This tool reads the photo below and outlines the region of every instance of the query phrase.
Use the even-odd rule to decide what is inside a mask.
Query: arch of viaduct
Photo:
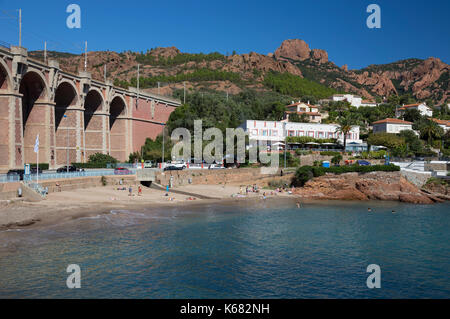
[[[38,133],[40,142],[39,155],[39,163],[48,163],[52,169],[66,164],[68,152],[69,162],[86,162],[90,154],[99,152],[109,154],[122,161],[127,160],[130,153],[139,150],[147,137],[154,138],[161,132],[171,112],[180,105],[180,101],[153,94],[139,92],[134,88],[125,89],[114,87],[109,80],[105,83],[93,80],[88,72],[81,72],[77,75],[68,73],[61,70],[57,61],[49,60],[47,64],[29,58],[25,48],[12,46],[11,48],[0,48],[0,172],[15,168],[23,168],[24,163],[36,163],[36,155],[34,149],[35,140]]]

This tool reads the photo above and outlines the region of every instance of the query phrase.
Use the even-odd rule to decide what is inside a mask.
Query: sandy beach
[[[70,191],[57,192],[48,194],[45,200],[38,202],[13,202],[0,208],[0,230],[16,228],[44,226],[78,218],[92,216],[109,212],[114,209],[130,209],[144,207],[162,208],[168,206],[181,206],[230,201],[254,199],[262,199],[264,191],[268,197],[275,197],[292,196],[287,193],[275,193],[270,190],[262,190],[258,193],[251,192],[247,195],[237,195],[241,189],[236,185],[192,185],[177,187],[175,191],[186,192],[190,194],[181,194],[169,191],[168,197],[165,191],[152,188],[142,187],[142,194],[138,195],[138,187],[133,185],[131,197],[127,185],[124,190],[118,190],[118,186],[95,187]],[[209,197],[209,199],[202,199],[196,196]]]

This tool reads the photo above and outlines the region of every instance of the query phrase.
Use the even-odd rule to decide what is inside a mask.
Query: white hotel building
[[[245,132],[249,134],[249,140],[267,141],[268,145],[272,145],[277,142],[284,142],[286,137],[293,136],[309,136],[317,139],[336,138],[343,145],[343,134],[338,132],[339,125],[334,124],[303,123],[280,121],[269,121],[247,120],[240,127],[244,129]],[[347,136],[347,144],[352,143],[362,144],[362,141],[359,137],[359,126],[354,126]]]

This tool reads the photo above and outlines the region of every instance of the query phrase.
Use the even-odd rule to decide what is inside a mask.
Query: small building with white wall
[[[358,108],[360,107],[362,102],[362,98],[359,96],[354,95],[350,94],[336,94],[332,96],[331,99],[334,102],[343,101],[347,101],[353,106]]]
[[[359,105],[362,107],[375,107],[379,104],[375,102],[377,101],[369,100],[362,100],[361,104]]]
[[[424,103],[420,103],[414,104],[404,105],[398,109],[398,112],[400,116],[404,114],[407,111],[405,110],[413,109],[417,109],[420,113],[423,116],[427,116],[432,117],[433,113],[432,109],[426,105],[426,103],[422,102]]]
[[[374,122],[372,125],[373,127],[373,133],[390,133],[397,134],[404,130],[412,130],[412,122],[405,121],[403,120],[390,118],[386,118],[386,119]]]
[[[310,122],[320,123],[321,121],[322,116],[319,110],[318,106],[310,105],[312,104],[302,102],[300,101],[296,103],[293,100],[290,105],[286,106],[285,119],[289,120],[289,115],[293,113],[297,113],[299,116],[306,115],[306,116]]]

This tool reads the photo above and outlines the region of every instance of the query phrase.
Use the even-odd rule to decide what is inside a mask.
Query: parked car
[[[144,168],[152,168],[153,166],[153,165],[152,161],[151,161],[148,160],[144,162]]]
[[[171,166],[175,166],[179,168],[180,168],[180,170],[184,169],[188,166],[187,165],[184,161],[171,161],[169,165]]]
[[[214,164],[210,164],[208,168],[211,169],[225,169],[225,168],[222,164],[212,163]]]
[[[179,170],[183,170],[185,167],[184,168],[181,166],[176,166],[172,164],[171,164],[168,166],[164,167],[163,171]]]
[[[17,177],[18,177],[18,180],[23,180],[24,170],[18,169],[14,170],[9,170],[7,173],[7,177],[13,179]]]
[[[363,160],[357,160],[357,164],[361,166],[371,166],[371,163],[367,161]]]
[[[127,175],[131,174],[131,171],[128,169],[127,168],[119,167],[120,168],[115,168],[114,170],[114,174],[117,175]]]
[[[62,173],[67,172],[67,167],[69,172],[74,172],[79,171],[75,166],[69,165],[71,166],[64,166],[57,169],[57,173]]]
[[[36,173],[42,174],[42,172],[43,172],[41,168],[33,167],[31,168],[30,169],[30,173],[33,174],[38,174]]]

